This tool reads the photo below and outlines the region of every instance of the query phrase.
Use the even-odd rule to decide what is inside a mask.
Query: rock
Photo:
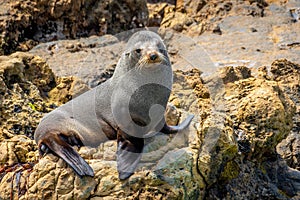
[[[288,96],[283,94],[276,82],[274,82],[251,78],[235,82],[235,85],[231,85],[231,87],[226,92],[226,97],[229,101],[228,112],[230,113],[230,117],[237,123],[233,123],[234,130],[238,136],[238,138],[246,138],[250,142],[251,153],[254,153],[255,159],[259,159],[263,154],[267,153],[271,154],[275,152],[275,146],[283,139],[287,136],[292,127],[292,120],[295,110],[295,106]],[[245,143],[245,139],[241,140]],[[265,105],[262,108],[261,105]]]
[[[41,159],[31,170],[5,167],[0,183],[3,189],[0,194],[5,200],[12,191],[15,198],[18,193],[18,184],[23,188],[24,184],[28,189],[23,189],[19,198],[23,199],[34,198],[68,198],[73,199],[100,198],[124,198],[129,196],[139,198],[158,198],[171,199],[175,198],[200,199],[205,197],[214,198],[232,198],[237,196],[244,199],[259,198],[278,198],[297,197],[298,193],[299,172],[288,167],[284,160],[276,157],[276,147],[293,129],[297,106],[297,102],[293,101],[294,90],[286,90],[294,85],[293,72],[298,73],[298,65],[285,60],[278,60],[273,63],[272,74],[267,80],[262,76],[255,78],[247,67],[227,67],[214,74],[206,75],[197,69],[191,69],[186,71],[176,70],[174,74],[174,86],[169,103],[174,105],[168,117],[175,123],[185,118],[187,111],[196,114],[191,126],[186,130],[176,135],[166,135],[160,134],[153,138],[147,139],[142,159],[135,174],[125,181],[119,181],[115,162],[116,145],[115,141],[109,141],[102,144],[97,148],[82,147],[79,152],[90,164],[95,172],[95,178],[85,177],[80,179],[64,161],[55,156],[50,154]],[[17,163],[21,159],[35,161],[37,154],[36,147],[28,149],[32,141],[25,137],[22,141],[17,134],[17,143],[8,148],[3,144],[13,144],[5,141],[1,146],[10,151],[1,153],[1,159],[5,162]],[[50,92],[61,91],[69,92],[74,79],[54,78],[55,82],[53,89],[37,85],[48,92],[50,101],[55,101],[58,105],[65,101],[64,97],[59,101],[59,95],[55,96]],[[16,180],[13,176],[18,176],[18,183],[13,187],[6,185]],[[239,183],[248,183],[259,190],[249,190],[249,185]],[[15,111],[22,113],[23,109],[16,107]],[[20,84],[20,77],[15,84]],[[29,180],[24,183],[26,175]],[[7,92],[12,88],[4,88]],[[2,80],[12,80],[7,77]],[[34,83],[41,84],[31,79]]]
[[[188,145],[189,141],[195,142],[196,135],[194,131],[186,132],[186,131],[174,136],[162,135],[155,140],[149,139],[148,145],[145,149],[144,156],[136,174],[135,174],[128,180],[123,182],[118,179],[118,175],[116,167],[116,141],[109,141],[102,144],[96,149],[82,147],[79,152],[90,164],[93,168],[95,172],[95,178],[87,178],[81,179],[75,175],[71,168],[67,167],[66,163],[59,159],[55,156],[49,155],[43,158],[35,165],[32,173],[29,177],[30,183],[28,192],[21,198],[42,198],[46,193],[48,198],[58,197],[63,198],[83,199],[95,197],[103,197],[124,198],[131,195],[135,196],[139,194],[141,185],[145,185],[145,189],[141,196],[145,196],[150,195],[152,199],[161,196],[166,196],[172,198],[182,196],[191,197],[198,196],[196,180],[192,176],[194,157],[196,157],[196,151],[189,148]],[[182,181],[179,180],[184,177],[188,181],[188,185],[194,185],[192,189],[184,189],[188,186],[182,186]],[[181,83],[182,87],[187,88],[192,92],[192,87],[187,83]],[[189,169],[184,169],[185,163],[189,161]],[[177,181],[171,181],[173,176],[179,177]],[[66,180],[74,184],[65,185]],[[173,188],[174,184],[178,186],[178,189]],[[179,115],[185,118],[184,113]],[[172,165],[177,168],[170,168]],[[157,191],[151,195],[152,191]],[[180,148],[179,152],[176,148]],[[155,164],[158,160],[159,164]],[[155,144],[160,142],[160,145]],[[52,195],[49,194],[52,190]],[[168,193],[165,192],[170,189]]]
[[[287,1],[259,0],[239,1],[210,1],[170,0],[159,3],[155,1],[148,1],[149,14],[149,24],[161,26],[159,30],[168,48],[174,71],[174,84],[166,117],[169,123],[175,125],[192,112],[195,116],[192,123],[187,130],[175,135],[158,134],[154,137],[147,139],[142,159],[135,174],[125,181],[119,181],[116,166],[116,141],[110,141],[100,144],[98,148],[82,147],[76,150],[91,165],[95,172],[95,178],[85,177],[80,179],[64,161],[51,154],[38,160],[38,151],[32,139],[32,135],[39,120],[46,113],[89,89],[86,85],[93,87],[105,81],[112,75],[125,43],[127,34],[106,35],[101,37],[92,35],[118,32],[138,25],[145,16],[133,17],[135,11],[129,12],[126,6],[136,4],[132,9],[145,6],[145,1],[124,1],[119,10],[114,7],[115,2],[111,0],[107,6],[119,12],[115,26],[105,20],[113,17],[112,13],[103,14],[109,18],[102,18],[103,2],[87,7],[92,1],[59,1],[51,2],[25,0],[21,2],[13,2],[13,7],[6,1],[0,5],[0,27],[8,27],[1,35],[3,52],[8,53],[17,49],[30,50],[39,41],[58,40],[40,44],[31,50],[31,54],[19,53],[0,57],[0,195],[0,199],[122,199],[126,198],[141,199],[300,199],[299,144],[299,65],[300,61],[298,44],[299,36],[298,12],[299,2],[293,0]],[[91,36],[75,40],[59,40],[65,38],[73,38],[81,36]],[[32,27],[33,20],[38,22]],[[29,12],[23,17],[25,10]],[[37,16],[44,16],[37,20]],[[73,75],[77,77],[64,77]]]
[[[24,170],[23,171],[22,167],[18,167],[15,172],[8,172],[5,177],[4,176],[2,180],[1,178],[1,184],[0,182],[1,189],[0,198],[5,199],[9,198],[10,199],[19,199],[26,191],[27,186],[27,182],[26,178],[30,173],[30,171]]]
[[[0,56],[0,82],[2,94],[0,97],[0,113],[1,111],[0,120],[7,123],[1,123],[0,140],[11,138],[15,135],[25,135],[32,139],[35,128],[43,114],[52,110],[56,107],[66,102],[83,91],[86,91],[88,88],[74,78],[56,78],[52,71],[42,58],[31,54],[18,52],[8,56]],[[44,101],[46,97],[50,98],[48,102]]]
[[[0,97],[0,108],[1,116],[0,114],[1,121],[7,122],[1,124],[1,132],[0,136],[1,140],[13,137],[15,135],[19,134],[28,136],[29,138],[33,138],[34,129],[37,125],[38,121],[42,115],[41,112],[47,107],[42,97],[44,95],[51,90],[51,87],[55,87],[55,77],[51,70],[44,61],[39,57],[24,53],[15,53],[8,57],[4,56],[0,57],[1,61],[0,77],[2,94]]]
[[[1,87],[0,104],[0,139],[1,143],[0,148],[0,184],[1,186],[0,199],[12,198],[17,199],[25,193],[28,184],[27,179],[33,166],[38,160],[38,154],[37,147],[33,139],[33,134],[42,116],[56,107],[66,102],[83,91],[87,91],[88,87],[80,82],[79,80],[73,77],[66,78],[57,78],[44,60],[39,57],[28,53],[17,52],[9,56],[0,56],[0,83]]]
[[[45,59],[51,68],[57,76],[76,76],[82,80],[91,87],[94,87],[103,82],[112,76],[115,67],[123,50],[125,43],[117,38],[123,34],[121,33],[115,36],[109,35],[98,37],[93,36],[88,38],[83,38],[76,40],[61,40],[48,43],[43,43],[33,48],[30,53],[37,55]]]
[[[298,132],[294,131],[293,132],[289,134],[287,138],[285,138],[282,142],[277,145],[277,151],[287,163],[288,166],[297,170],[300,171],[300,148],[299,146],[300,140]]]
[[[102,35],[108,33],[116,33],[130,29],[142,27],[147,24],[148,12],[145,0],[135,1],[128,0],[116,1],[105,0],[100,2],[95,0],[72,0],[68,1],[60,0],[52,1],[22,0],[14,2],[6,1],[0,4],[1,17],[0,21],[1,39],[0,48],[0,55],[12,53],[16,50],[22,50],[26,51],[30,49],[39,42],[51,41],[59,39],[75,38],[80,37],[86,37],[92,35]]]
[[[282,140],[288,136],[294,125],[296,114],[296,105],[294,100],[289,93],[284,90],[280,82],[275,81],[262,78],[255,78],[251,76],[242,77],[237,79],[235,74],[242,68],[235,68],[235,73],[227,69],[222,70],[224,74],[220,76],[225,82],[225,106],[227,115],[230,119],[222,123],[229,126],[225,130],[233,131],[233,135],[239,151],[238,156],[235,153],[228,162],[220,169],[221,173],[215,176],[218,181],[211,184],[207,190],[207,195],[212,198],[217,199],[256,199],[254,198],[262,199],[266,198],[279,199],[288,199],[293,196],[296,200],[299,195],[299,171],[291,170],[281,158],[277,156],[276,147]],[[287,71],[292,66],[298,66],[287,61],[277,60],[273,64],[281,66],[281,71]],[[214,135],[211,133],[212,142],[205,138],[203,143],[214,144],[217,130]],[[279,76],[274,80],[285,79],[284,76]],[[212,161],[217,162],[212,166],[216,167],[218,163],[215,157]],[[211,166],[204,168],[213,172]],[[217,152],[222,151],[223,148],[219,146]],[[287,76],[294,77],[293,73]],[[219,120],[217,124],[222,124]],[[211,178],[211,173],[207,177]],[[208,183],[213,180],[209,179]],[[225,155],[223,159],[228,157]]]
[[[186,0],[180,1],[184,5],[184,9],[177,9],[172,1],[168,4],[164,3],[148,4],[149,9],[150,23],[154,20],[153,25],[160,23],[160,31],[169,33],[174,30],[192,38],[198,46],[198,51],[188,51],[194,46],[188,46],[183,40],[179,43],[180,48],[174,48],[178,51],[187,51],[184,56],[191,54],[199,58],[200,61],[209,58],[211,62],[220,67],[229,66],[244,66],[258,68],[262,66],[269,66],[274,59],[285,58],[295,63],[300,63],[300,54],[298,46],[299,40],[299,22],[293,22],[290,10],[297,10],[300,6],[299,1],[225,1],[216,0],[212,1],[193,1]],[[179,38],[170,41],[176,44]],[[198,68],[203,66],[193,66]],[[176,57],[180,59],[180,55]]]
[[[230,82],[232,83],[236,81],[252,77],[250,69],[244,66],[232,67],[231,65],[230,67],[226,67],[222,68],[220,74],[221,74],[220,78],[223,80],[224,84],[230,83]]]
[[[11,166],[17,163],[35,162],[38,158],[38,155],[31,153],[36,150],[34,141],[29,139],[25,136],[19,136],[15,136],[9,140],[5,140],[1,142],[0,151],[0,163],[4,163],[8,165],[9,166]]]
[[[289,97],[293,101],[296,106],[296,112],[293,118],[293,127],[290,133],[277,147],[277,151],[287,163],[289,167],[299,170],[300,168],[300,155],[299,136],[300,128],[299,130],[300,120],[300,96],[299,92],[300,88],[300,66],[289,61],[285,59],[281,59],[276,61],[272,63],[271,71],[273,76],[273,79],[279,82],[281,88]]]
[[[198,0],[182,0],[180,1],[176,1],[176,5],[171,3],[167,4],[163,3],[163,4],[154,5],[152,4],[148,5],[150,14],[149,19],[149,24],[153,26],[159,24],[161,28],[171,28],[177,31],[187,33],[191,35],[199,35],[206,31],[213,31],[219,22],[220,23],[225,17],[234,15],[241,16],[263,17],[265,8],[268,4],[264,3],[264,1],[242,1],[238,2],[232,1],[226,1],[226,2],[219,0],[210,1]]]

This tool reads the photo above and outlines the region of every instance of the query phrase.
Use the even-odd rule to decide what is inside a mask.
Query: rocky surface
[[[184,71],[175,70],[173,93],[170,98],[170,103],[174,105],[173,116],[179,116],[183,119],[188,112],[197,115],[189,129],[174,136],[159,135],[148,140],[141,163],[137,171],[129,180],[123,181],[118,180],[115,157],[116,147],[115,141],[110,141],[100,145],[97,149],[83,147],[78,151],[90,164],[95,171],[95,178],[86,177],[81,179],[62,160],[51,154],[43,158],[33,166],[37,161],[37,153],[35,144],[24,131],[11,138],[3,138],[1,143],[3,162],[8,163],[2,170],[1,187],[1,198],[5,199],[10,197],[23,199],[40,198],[74,199],[121,198],[130,197],[134,198],[169,199],[228,198],[261,199],[265,198],[286,199],[299,197],[299,189],[300,173],[287,164],[276,152],[276,145],[291,132],[296,125],[294,119],[297,115],[297,102],[293,101],[293,95],[300,95],[285,88],[296,88],[297,82],[280,80],[294,80],[294,76],[299,74],[299,65],[283,60],[277,60],[272,65],[271,75],[267,76],[262,75],[254,78],[247,67],[224,67],[219,73],[206,76],[196,69]],[[10,93],[15,94],[13,90],[24,82],[41,89],[35,94],[45,101],[59,102],[56,98],[52,98],[54,92],[59,85],[57,77],[50,73],[48,79],[41,73],[37,76],[54,82],[52,88],[44,88],[39,82],[35,82],[36,73],[24,78],[15,79]],[[17,53],[10,56],[19,58],[18,65],[22,72],[22,62],[26,61],[23,67],[30,71],[34,66],[43,71],[50,70],[43,60],[29,54]],[[36,127],[38,118],[52,109],[37,110],[30,108],[37,116],[35,120],[31,119],[26,121],[33,121],[32,130]],[[15,73],[5,72],[16,65],[11,63],[4,68],[3,80],[11,80]],[[13,130],[5,128],[1,129],[14,135]],[[20,113],[27,115],[27,109],[21,109]],[[25,96],[26,90],[20,89],[19,93]],[[211,87],[217,83],[221,83],[218,88]],[[42,93],[50,95],[42,98]],[[28,163],[20,166],[20,162]],[[13,117],[7,116],[8,121]],[[23,98],[27,100],[31,96]],[[66,98],[61,94],[62,99]]]
[[[1,145],[0,160],[3,171],[8,166],[12,166],[19,163],[34,162],[38,160],[35,152],[36,148],[33,138],[34,131],[39,121],[43,114],[52,110],[56,107],[66,102],[79,93],[88,90],[87,86],[82,84],[81,81],[73,77],[63,78],[56,77],[44,60],[37,56],[26,53],[17,52],[9,56],[0,56],[0,86],[1,84],[0,109],[1,114],[0,117],[0,137]],[[46,95],[49,98],[45,99]]]
[[[16,50],[28,50],[39,42],[58,40],[70,38],[86,37],[92,35],[102,35],[108,33],[116,33],[133,28],[143,27],[147,23],[148,13],[146,1],[142,0],[137,1],[129,0],[115,1],[107,0],[103,1],[91,0],[53,0],[49,1],[45,0],[27,0],[13,1],[5,0],[0,3],[0,55],[12,53]]]
[[[244,65],[256,69],[262,66],[268,66],[276,59],[280,59],[284,58],[296,63],[300,63],[300,52],[299,45],[300,37],[298,33],[300,28],[299,20],[295,20],[291,12],[296,12],[300,5],[299,1],[289,1],[285,3],[278,1],[267,1],[264,3],[258,3],[263,1],[239,1],[236,3],[229,1],[210,1],[207,3],[203,3],[203,7],[194,15],[191,10],[194,6],[186,1],[186,11],[182,10],[176,10],[176,4],[172,1],[166,1],[169,3],[154,3],[158,1],[151,1],[148,3],[149,13],[149,26],[160,26],[159,31],[164,38],[171,56],[174,69],[190,69],[194,67],[199,68],[205,72],[209,71],[214,72],[217,67]],[[124,47],[124,38],[129,37],[131,33],[123,32],[113,36],[107,35],[100,37],[83,38],[79,40],[60,40],[49,43],[41,44],[32,49],[31,52],[44,58],[53,70],[58,76],[64,76],[75,75],[81,78],[92,88],[103,81],[116,64],[118,60],[118,56]],[[181,18],[176,14],[187,16],[195,20],[199,19],[193,15],[202,16],[201,23],[194,23],[182,30],[176,32],[171,24],[164,26],[162,22],[154,23],[151,16],[154,15],[162,19],[167,18],[175,23],[182,23]],[[264,15],[254,15],[248,14],[252,8],[255,10],[259,9]],[[199,27],[204,25],[203,32],[195,32],[193,27]],[[208,27],[218,26],[219,33]],[[224,9],[225,3],[231,5],[225,13]]]
[[[293,125],[292,130],[288,137],[284,140],[277,146],[277,150],[280,155],[284,158],[289,166],[295,169],[300,170],[300,157],[299,128],[300,120],[299,122],[300,116],[300,101],[299,103],[300,95],[300,70],[299,66],[292,64],[294,63],[284,61],[287,65],[284,69],[283,62],[274,62],[271,71],[277,74],[274,78],[276,81],[280,82],[280,85],[283,91],[294,101],[296,108],[295,114],[293,118]]]
[[[161,135],[148,139],[141,162],[136,173],[126,181],[119,181],[116,167],[116,141],[110,141],[100,144],[98,148],[83,147],[77,150],[94,169],[96,176],[80,178],[62,160],[51,154],[39,159],[36,145],[32,139],[33,133],[41,117],[46,113],[92,87],[100,84],[111,76],[130,31],[113,35],[93,36],[76,40],[60,40],[41,44],[35,47],[28,54],[19,52],[0,58],[0,199],[198,199],[300,199],[300,176],[299,167],[300,157],[299,134],[300,65],[299,48],[299,1],[293,0],[271,1],[207,1],[171,0],[160,2],[152,0],[148,2],[149,16],[149,25],[160,26],[159,31],[167,45],[174,71],[174,84],[169,106],[166,114],[169,124],[176,124],[190,112],[196,116],[187,130],[172,136]],[[47,5],[41,1],[37,4],[33,1],[21,4],[13,3],[22,7],[12,7],[8,0],[0,4],[1,16],[0,27],[14,27],[8,41],[16,41],[7,46],[9,52],[26,45],[35,45],[32,39],[22,43],[24,37],[18,31],[35,26],[29,25],[39,13],[50,13],[49,23],[58,24],[59,29],[52,29],[45,34],[42,27],[37,25],[39,32],[34,32],[35,40],[41,41],[82,36],[83,30],[91,31],[84,36],[93,35],[98,26],[88,29],[81,20],[85,12],[93,13],[87,21],[92,22],[99,19],[96,15],[102,12],[101,3],[88,7],[92,1],[57,1],[48,3],[49,9],[35,10],[36,14],[28,13],[28,18],[23,18],[24,10]],[[136,4],[137,11],[144,1],[127,1],[124,6]],[[117,23],[110,30],[114,33],[124,29]],[[124,18],[121,10],[119,19],[126,24],[131,18]],[[65,35],[61,35],[61,27],[65,28]],[[73,23],[74,16],[78,17],[78,23]],[[15,23],[16,15],[22,19]],[[63,16],[65,26],[60,25]]]
[[[178,31],[185,35],[192,36],[199,46],[204,49],[214,63],[219,66],[237,65],[246,65],[250,67],[259,67],[263,65],[267,65],[276,59],[285,58],[298,63],[300,62],[299,53],[299,45],[300,35],[298,34],[300,26],[299,23],[299,13],[300,2],[296,0],[282,1],[257,1],[253,0],[239,1],[228,1],[218,0],[214,1],[192,0],[179,0],[177,4],[157,3],[148,4],[149,10],[149,21],[150,25],[158,26],[162,29],[170,29]]]
[[[38,55],[45,59],[57,76],[75,76],[85,81],[91,88],[96,86],[111,76],[119,58],[119,56],[122,52],[125,43],[120,41],[116,36],[110,35],[106,35],[101,37],[97,37],[93,36],[89,38],[84,38],[77,40],[68,40],[56,41],[49,43],[43,43],[33,48],[30,52],[35,55]]]

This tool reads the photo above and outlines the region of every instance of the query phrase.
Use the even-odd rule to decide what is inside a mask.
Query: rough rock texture
[[[224,198],[229,199],[287,199],[292,196],[299,195],[299,172],[295,172],[297,175],[294,183],[297,187],[285,187],[283,182],[288,182],[294,179],[290,176],[287,176],[291,171],[284,162],[279,164],[280,159],[276,154],[276,145],[287,136],[292,128],[295,105],[291,99],[280,88],[277,82],[250,76],[242,79],[236,78],[236,70],[241,74],[241,69],[236,68],[235,70],[224,70],[231,73],[224,77],[232,76],[235,80],[226,84],[226,93],[225,97],[226,101],[226,112],[231,120],[231,127],[236,139],[240,156],[232,161],[233,162],[229,165],[239,172],[232,172],[232,168],[227,172],[233,180],[227,177],[222,179],[210,189],[208,196],[220,199]],[[220,190],[225,192],[220,195]]]
[[[32,140],[34,131],[44,113],[51,111],[56,107],[66,102],[76,95],[88,89],[86,85],[82,84],[79,80],[73,77],[65,78],[57,78],[47,64],[40,57],[25,53],[18,52],[8,56],[1,56],[0,59],[0,114],[0,150],[0,155],[1,173],[10,171],[13,169],[17,171],[18,163],[33,163],[38,160],[35,142]],[[44,98],[47,96],[47,100]]]
[[[295,124],[294,118],[297,117],[296,102],[292,100],[293,91],[285,92],[284,88],[292,87],[295,83],[292,74],[284,73],[298,70],[299,66],[285,60],[278,60],[273,63],[270,76],[253,77],[249,69],[245,67],[225,67],[218,74],[205,75],[197,69],[185,71],[177,70],[174,74],[174,86],[170,101],[173,106],[172,118],[184,118],[188,111],[196,115],[189,129],[174,136],[161,135],[148,139],[141,162],[136,173],[126,181],[119,181],[117,172],[115,159],[116,145],[115,141],[109,141],[100,145],[97,149],[85,147],[79,148],[79,153],[88,161],[95,171],[95,178],[87,177],[80,179],[62,160],[51,154],[43,157],[32,169],[32,165],[18,165],[13,168],[3,167],[0,185],[2,189],[0,198],[7,199],[12,195],[14,199],[33,199],[37,198],[72,199],[129,198],[172,199],[280,199],[299,198],[300,172],[289,167],[285,161],[276,153],[276,145],[292,131]],[[9,146],[8,151],[17,152],[18,147],[23,149],[18,156],[29,162],[29,160],[36,161],[37,152],[35,147],[28,149],[29,144],[33,145],[32,141],[27,138],[23,139],[17,138],[10,138],[14,143],[3,141]],[[283,82],[279,80],[291,80]]]
[[[30,54],[20,52],[0,58],[0,199],[239,199],[300,199],[299,93],[300,95],[299,9],[300,5],[298,0],[233,1],[169,0],[163,1],[149,0],[149,25],[162,26],[159,30],[167,45],[174,71],[174,81],[173,90],[166,116],[170,124],[176,124],[189,113],[194,113],[195,117],[190,127],[185,131],[172,136],[160,135],[148,139],[141,162],[136,173],[127,181],[119,181],[116,168],[116,141],[111,141],[101,144],[96,148],[83,147],[77,150],[94,169],[96,176],[80,178],[60,159],[50,154],[38,160],[38,152],[32,136],[39,120],[44,114],[88,89],[78,78],[65,76],[76,75],[92,88],[111,76],[126,40],[123,34],[84,38],[76,40],[60,40],[41,44],[32,49]],[[117,32],[144,24],[146,10],[144,1],[123,1],[119,11],[115,6],[116,1],[107,1],[91,4],[94,1],[23,1],[13,2],[5,0],[0,3],[0,18],[2,53],[12,52],[16,49],[26,50],[35,45],[34,40],[44,41]],[[121,15],[105,14],[102,3],[111,3],[106,5]]]
[[[267,66],[276,59],[285,58],[296,63],[300,63],[300,56],[299,43],[300,37],[299,14],[300,2],[296,0],[283,1],[278,1],[232,0],[216,0],[210,1],[196,0],[181,0],[176,2],[183,5],[180,9],[176,7],[175,3],[148,3],[149,13],[149,25],[160,26],[160,29],[168,32],[172,29],[185,35],[192,36],[194,41],[205,50],[212,62],[219,66],[234,66],[245,65],[251,67]]]
[[[0,139],[7,139],[19,134],[28,136],[29,138],[33,138],[34,127],[37,127],[37,120],[39,120],[43,113],[51,111],[54,108],[66,102],[82,90],[82,91],[87,90],[87,87],[81,84],[80,81],[73,77],[65,78],[56,78],[52,71],[46,63],[46,62],[39,57],[26,53],[17,52],[9,56],[0,56],[0,76],[1,94],[0,98],[1,126],[1,130]],[[49,96],[49,101],[46,103],[44,97]]]
[[[0,55],[12,53],[16,50],[28,50],[39,41],[50,41],[60,39],[83,37],[94,35],[102,35],[108,33],[115,33],[133,28],[143,27],[147,23],[148,13],[146,1],[142,0],[137,1],[133,0],[112,1],[108,0],[103,1],[91,0],[71,0],[67,1],[63,0],[35,0],[33,1],[29,0],[11,1],[5,0],[0,3]]]
[[[0,57],[1,67],[0,75],[1,87],[0,105],[1,115],[1,139],[6,139],[15,136],[8,133],[11,132],[16,135],[21,134],[33,138],[33,131],[32,126],[36,126],[37,124],[36,120],[42,116],[36,111],[42,111],[46,107],[41,96],[42,95],[50,90],[55,84],[55,77],[51,70],[41,58],[29,54],[21,53],[15,53],[8,57],[4,56]]]
[[[116,36],[108,35],[100,37],[93,36],[88,38],[82,38],[78,40],[61,40],[48,43],[43,43],[30,50],[32,54],[40,56],[44,58],[57,76],[75,76],[85,81],[90,87],[94,87],[104,81],[111,76],[119,58],[119,55],[122,53],[125,43]]]
[[[197,34],[199,35],[205,31],[209,30],[218,33],[220,32],[219,28],[217,24],[226,17],[232,15],[248,16],[257,17],[264,17],[264,9],[268,4],[263,1],[254,1],[250,0],[244,1],[229,1],[217,0],[213,1],[195,0],[177,0],[175,4],[164,3],[158,4],[148,4],[150,13],[149,20],[149,24],[157,25],[163,28],[169,27],[177,31],[182,31],[187,32],[191,34]]]
[[[218,26],[221,34],[208,30],[204,32],[199,36],[200,32],[195,34],[192,28],[188,27],[185,31],[177,32],[173,30],[168,26],[164,28],[161,26],[159,31],[163,36],[171,57],[174,69],[183,69],[200,68],[200,70],[205,72],[218,67],[244,65],[248,67],[258,68],[262,66],[268,66],[276,59],[280,59],[284,58],[296,63],[300,63],[299,34],[300,30],[299,21],[295,21],[290,12],[296,12],[300,5],[299,1],[292,0],[287,2],[282,1],[266,1],[268,5],[264,3],[258,3],[254,1],[213,1],[206,1],[205,5],[199,12],[210,17],[219,15],[223,12],[218,11],[221,5],[231,2],[232,8],[221,17],[216,17],[216,20],[201,20],[213,26]],[[43,43],[30,50],[33,54],[38,55],[45,59],[56,75],[61,76],[65,76],[74,75],[82,79],[91,87],[93,87],[100,83],[108,77],[116,64],[124,47],[124,36],[127,32],[114,35],[115,36],[107,35],[100,37],[81,38],[80,40],[60,40],[49,43]],[[170,14],[169,20],[181,22],[183,21],[173,13],[180,13],[184,15],[192,16],[191,11],[185,11],[171,9],[169,14],[163,14],[159,11],[155,11],[152,7],[165,7],[172,6],[173,1],[164,1],[164,3],[156,3],[159,1],[151,1],[148,4],[150,15],[149,25],[161,25],[160,23],[156,24],[151,24],[151,15],[158,15],[162,18],[167,18]],[[251,7],[263,10],[264,15],[261,17],[244,14]],[[212,11],[207,15],[205,7],[209,8]],[[194,7],[188,4],[185,6],[191,9]],[[201,26],[201,24],[191,26]],[[253,72],[254,75],[259,72]]]
[[[300,170],[300,100],[299,102],[300,96],[300,69],[299,65],[295,65],[295,64],[283,59],[277,61],[272,64],[271,72],[274,74],[273,79],[279,82],[282,89],[294,102],[296,106],[296,112],[293,118],[293,127],[291,132],[286,139],[281,142],[277,147],[278,152],[284,159],[290,167],[295,169]]]

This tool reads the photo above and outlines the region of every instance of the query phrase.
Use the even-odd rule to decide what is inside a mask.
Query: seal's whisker
[[[142,56],[136,64],[136,69],[138,70],[142,70],[144,66],[145,66],[150,63],[164,64],[168,64],[169,62],[169,61],[166,55],[163,54],[159,52],[157,52],[158,58],[154,61],[149,60],[149,57],[147,56]]]
[[[145,66],[148,62],[148,58],[145,56],[144,56],[138,61],[137,65],[137,69],[140,70],[144,67],[142,66]]]

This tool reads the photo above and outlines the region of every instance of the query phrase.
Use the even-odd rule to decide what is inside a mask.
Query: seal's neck
[[[129,71],[130,71],[130,65],[124,62],[124,58],[125,60],[124,56],[125,56],[123,53],[122,55],[118,62],[112,77],[111,79],[113,80],[118,78],[119,77],[123,76],[125,74]]]

